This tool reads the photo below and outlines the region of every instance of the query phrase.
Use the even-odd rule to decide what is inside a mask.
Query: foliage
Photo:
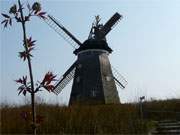
[[[21,18],[20,8],[19,6],[15,4],[11,7],[10,6],[9,13],[10,14],[1,13],[1,14],[5,19],[0,23],[5,25],[3,26],[6,27],[7,27],[9,23],[10,26],[12,26],[12,20],[14,19],[18,22],[23,22],[24,24],[24,20],[26,22],[31,20],[29,19],[33,16],[36,16],[43,19],[46,19],[46,15],[45,17],[46,12],[41,11],[41,7],[40,3],[36,2],[31,6],[30,6],[29,2],[26,6],[28,11],[28,14],[23,17],[25,18]],[[21,7],[22,10],[25,10],[25,7]]]
[[[9,10],[9,14],[1,13],[1,14],[4,18],[4,20],[0,23],[4,25],[4,28],[8,28],[7,27],[9,23],[9,26],[12,26],[12,21],[14,20],[22,25],[23,37],[23,51],[19,51],[19,56],[23,61],[27,61],[29,73],[29,80],[26,74],[25,76],[24,76],[14,81],[21,86],[18,87],[18,95],[23,94],[25,97],[28,92],[31,96],[31,111],[29,112],[21,112],[22,117],[27,121],[30,121],[27,123],[31,123],[31,126],[34,134],[36,134],[36,129],[38,124],[40,124],[43,120],[43,116],[39,115],[36,115],[35,106],[35,93],[40,92],[42,87],[43,88],[51,93],[54,89],[54,85],[52,84],[55,79],[56,75],[55,75],[51,72],[47,72],[45,75],[43,80],[39,82],[39,80],[36,84],[36,88],[35,89],[33,78],[33,74],[32,70],[31,59],[34,56],[30,53],[34,50],[36,40],[32,40],[32,37],[27,38],[26,26],[26,22],[30,21],[31,17],[35,16],[40,18],[42,19],[46,19],[46,12],[42,12],[41,4],[37,2],[34,2],[32,6],[31,6],[28,2],[26,6],[22,5],[20,0],[18,0],[18,5],[14,4]],[[27,13],[26,15],[24,14]]]
[[[8,25],[8,23],[11,27],[12,23],[13,18],[14,19],[18,22],[25,24],[25,22],[30,21],[30,19],[32,16],[36,16],[43,19],[46,19],[46,12],[43,12],[41,6],[41,4],[35,1],[31,7],[29,3],[25,6],[27,6],[28,14],[23,17],[20,12],[26,9],[21,5],[22,6],[17,6],[15,3],[9,10],[9,14],[2,13],[2,15],[5,19],[0,23],[3,24],[4,24],[5,29]],[[27,82],[27,76],[22,76],[24,77],[17,79],[19,80],[14,80],[20,85],[18,89],[19,93],[17,94],[21,94],[21,93],[25,96],[27,92],[32,93],[34,92],[35,93],[41,90],[39,89],[42,88],[43,88],[49,91],[49,92],[53,91],[54,87],[55,86],[51,83],[54,81],[56,81],[55,79],[56,75],[55,75],[51,72],[47,72],[44,77],[43,81],[41,83],[37,83],[37,88],[36,86],[35,91],[32,91],[31,84],[30,86],[30,81]],[[19,53],[19,57],[25,61],[29,58],[34,56],[31,53],[34,48],[35,48],[35,44],[36,40],[32,40],[32,37],[30,37],[23,40],[23,44],[24,50],[20,52]],[[25,32],[24,34],[26,34]]]

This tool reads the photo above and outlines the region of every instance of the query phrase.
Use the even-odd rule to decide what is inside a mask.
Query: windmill
[[[69,103],[70,105],[78,103],[83,104],[116,104],[120,102],[117,89],[115,83],[121,88],[124,89],[127,84],[127,82],[122,75],[118,73],[118,71],[111,66],[108,56],[113,51],[108,45],[106,41],[106,36],[112,29],[122,17],[119,13],[115,13],[104,25],[100,23],[100,17],[96,16],[87,40],[82,43],[73,35],[56,19],[53,16],[49,15],[45,21],[48,25],[52,28],[68,42],[75,49],[73,53],[77,56],[77,59],[63,75],[59,80],[55,86],[54,93],[58,95],[69,82],[73,80],[72,88],[70,96],[70,100]]]

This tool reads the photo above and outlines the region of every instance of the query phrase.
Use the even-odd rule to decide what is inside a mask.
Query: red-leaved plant
[[[42,80],[43,81],[39,81],[36,83],[36,87],[34,86],[33,75],[32,69],[31,58],[33,55],[31,53],[35,47],[35,44],[36,40],[33,40],[32,37],[27,37],[26,28],[26,22],[30,21],[31,17],[35,16],[40,18],[41,19],[46,19],[46,12],[43,12],[41,8],[41,4],[37,2],[33,2],[32,7],[29,3],[22,5],[20,0],[18,0],[18,4],[14,4],[9,10],[9,14],[3,14],[5,13],[0,14],[4,17],[4,20],[0,23],[3,24],[5,28],[12,25],[13,20],[14,20],[22,25],[23,35],[23,51],[19,52],[19,56],[23,61],[27,61],[29,73],[29,79],[27,75],[26,75],[14,81],[19,84],[18,91],[18,95],[22,93],[25,97],[28,92],[31,96],[31,111],[26,111],[21,113],[22,118],[30,122],[33,130],[33,133],[36,134],[37,125],[38,125],[42,122],[44,117],[40,115],[36,115],[35,106],[35,93],[36,93],[42,90],[42,88],[50,92],[54,91],[54,87],[53,82],[56,81],[56,75],[55,75],[51,72],[47,72]],[[24,15],[24,10],[26,10],[27,15]]]

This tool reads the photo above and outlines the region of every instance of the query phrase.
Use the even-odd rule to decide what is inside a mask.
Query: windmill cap
[[[108,51],[110,54],[112,51],[112,49],[110,48],[105,40],[97,40],[93,39],[89,39],[85,41],[79,48],[74,51],[75,56],[76,55],[80,52],[85,50],[94,49],[99,49]]]

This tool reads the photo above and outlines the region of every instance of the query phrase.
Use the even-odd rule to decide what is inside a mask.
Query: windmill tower
[[[47,24],[51,27],[75,48],[74,53],[77,57],[77,59],[72,65],[64,74],[60,80],[56,84],[54,92],[55,94],[59,94],[66,85],[73,79],[73,83],[69,103],[70,105],[79,103],[82,104],[112,104],[112,103],[116,104],[120,102],[115,82],[120,88],[124,89],[128,82],[113,68],[111,66],[108,56],[113,51],[108,45],[106,41],[106,36],[122,17],[120,14],[116,13],[104,24],[100,24],[100,20],[99,16],[95,16],[95,21],[92,26],[88,39],[82,43],[77,39],[59,22],[53,17],[49,15],[47,19],[45,20]]]

